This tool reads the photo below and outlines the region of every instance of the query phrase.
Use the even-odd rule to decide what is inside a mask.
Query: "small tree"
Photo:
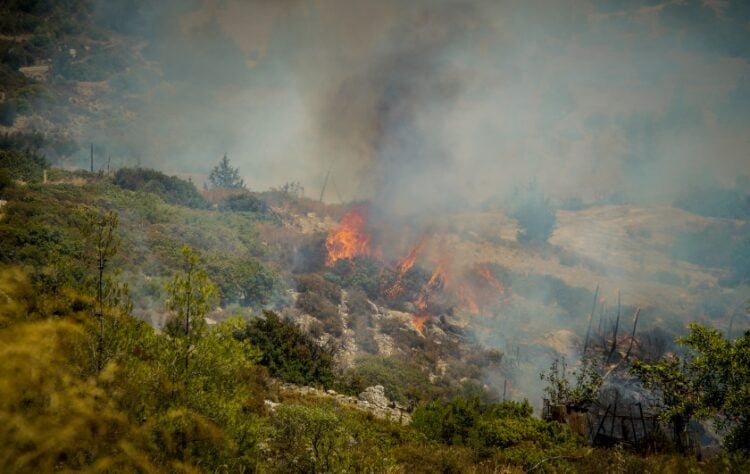
[[[218,165],[214,167],[209,176],[209,180],[213,188],[221,188],[240,189],[245,187],[244,181],[240,177],[238,168],[231,167],[226,153],[223,157]]]
[[[540,378],[548,383],[543,391],[553,405],[569,405],[580,408],[597,400],[603,379],[596,371],[586,364],[577,370],[569,371],[564,357],[560,359],[555,359],[547,372],[540,373]],[[575,377],[575,384],[570,382],[569,376]]]
[[[174,337],[176,341],[182,341],[185,371],[188,372],[190,355],[196,342],[202,337],[206,329],[205,317],[208,313],[217,296],[217,291],[215,287],[210,281],[205,270],[200,264],[200,255],[190,247],[186,245],[182,248],[183,262],[183,272],[175,275],[167,288],[168,293],[167,308],[173,315],[166,328],[167,333]]]
[[[127,287],[121,289],[111,281],[105,278],[105,271],[110,258],[115,255],[120,244],[120,240],[116,233],[119,222],[118,215],[113,211],[101,213],[90,210],[86,210],[81,230],[88,240],[87,246],[96,269],[96,275],[94,283],[96,294],[96,305],[95,314],[98,324],[98,330],[96,348],[95,368],[97,372],[102,370],[105,362],[105,317],[104,312],[110,296],[119,300],[121,295],[127,299]]]
[[[678,449],[685,451],[681,438],[691,418],[705,418],[713,416],[719,431],[726,433],[723,443],[725,448],[731,452],[739,451],[746,455],[750,454],[750,331],[733,341],[727,340],[716,330],[697,324],[690,324],[690,334],[677,340],[689,350],[683,357],[671,356],[653,364],[636,362],[631,371],[640,377],[646,386],[655,390],[661,397],[664,408],[661,417],[672,424]]]

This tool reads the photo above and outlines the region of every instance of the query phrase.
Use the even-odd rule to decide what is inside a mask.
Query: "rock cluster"
[[[338,403],[360,410],[366,411],[381,419],[388,419],[399,422],[403,424],[409,424],[411,420],[411,416],[407,409],[388,399],[385,395],[384,387],[380,385],[368,387],[356,397],[340,394],[332,390],[323,391],[313,387],[305,386],[299,386],[287,383],[283,383],[279,387],[281,391],[293,392],[304,395],[332,398]],[[272,410],[279,404],[267,400],[266,405]]]

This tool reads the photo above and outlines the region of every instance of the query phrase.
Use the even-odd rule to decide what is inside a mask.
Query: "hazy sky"
[[[334,0],[264,1],[215,0],[164,9],[146,52],[160,64],[161,81],[152,91],[134,135],[142,148],[143,162],[173,172],[206,173],[225,151],[252,187],[263,188],[299,179],[315,197],[330,165],[334,182],[327,199],[370,197],[400,210],[440,207],[449,202],[480,202],[535,178],[554,197],[581,196],[589,200],[617,193],[666,201],[686,189],[715,180],[731,185],[737,175],[750,174],[750,1],[560,1]]]

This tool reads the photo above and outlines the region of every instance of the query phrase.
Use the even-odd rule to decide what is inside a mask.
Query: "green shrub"
[[[19,179],[28,182],[41,182],[44,165],[44,159],[32,154],[14,150],[0,150],[0,169],[5,169],[10,176],[15,179]]]
[[[216,258],[212,258],[208,265],[209,275],[220,291],[222,304],[236,303],[246,307],[262,308],[277,304],[284,300],[284,285],[279,275],[257,260],[250,257],[237,259],[226,259],[224,255],[220,255]]]
[[[173,176],[168,176],[156,170],[137,168],[121,168],[115,174],[113,180],[114,184],[124,189],[148,192],[159,195],[166,203],[181,205],[193,208],[208,208],[208,203],[198,191],[192,182],[186,181]]]
[[[263,318],[257,318],[250,321],[243,330],[235,332],[235,338],[242,340],[247,339],[263,353],[259,363],[267,368],[272,375],[288,382],[304,385],[315,385],[330,386],[333,380],[333,351],[329,348],[320,346],[311,336],[292,323],[281,319],[278,315],[270,311],[266,311]]]
[[[221,200],[218,206],[220,210],[238,212],[248,212],[261,213],[261,214],[269,212],[269,207],[264,201],[249,193],[241,193],[227,196]]]
[[[532,416],[533,410],[528,401],[521,402],[509,401],[498,403],[487,403],[476,397],[459,397],[446,402],[436,401],[417,407],[412,418],[412,426],[429,439],[454,446],[470,446],[481,451],[488,448],[507,448],[529,444],[538,448],[544,448],[552,444],[562,444],[570,442],[577,446],[581,441],[569,431],[556,431],[550,424]]]
[[[354,367],[343,374],[339,382],[338,387],[341,391],[354,394],[361,393],[365,388],[376,385],[382,385],[388,398],[406,406],[433,399],[438,393],[437,389],[430,381],[428,374],[420,367],[414,363],[404,359],[393,357],[372,356],[361,359]]]

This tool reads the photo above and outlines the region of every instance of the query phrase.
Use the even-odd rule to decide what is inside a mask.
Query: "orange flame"
[[[398,270],[398,276],[395,282],[391,287],[386,289],[385,292],[386,296],[393,299],[403,292],[403,286],[401,285],[401,281],[405,274],[412,268],[415,263],[417,258],[426,244],[428,240],[426,236],[423,236],[415,246],[399,265]]]
[[[417,258],[427,243],[429,239],[425,236],[420,239],[416,245],[404,259],[399,266],[399,277],[403,277],[407,271],[412,268]]]
[[[496,290],[501,293],[505,293],[505,288],[494,276],[490,270],[487,266],[484,265],[479,268],[479,274],[490,286]]]
[[[426,311],[427,307],[427,295],[423,293],[417,299],[414,303],[415,307],[422,312]]]
[[[458,297],[461,302],[467,307],[468,311],[474,314],[479,314],[479,308],[475,298],[474,292],[468,285],[463,284],[458,287]]]
[[[327,255],[326,260],[326,266],[331,267],[339,260],[344,259],[351,259],[356,256],[361,255],[370,255],[370,236],[365,229],[366,223],[366,218],[365,211],[360,208],[352,210],[343,217],[339,227],[330,231],[327,237],[326,242]]]
[[[449,265],[449,262],[447,258],[440,258],[437,262],[436,268],[434,270],[425,286],[426,289],[430,290],[438,288],[446,289],[445,288],[447,285],[447,269]]]
[[[420,334],[424,334],[424,327],[425,323],[429,320],[429,315],[417,315],[412,318],[412,323],[415,328]]]

